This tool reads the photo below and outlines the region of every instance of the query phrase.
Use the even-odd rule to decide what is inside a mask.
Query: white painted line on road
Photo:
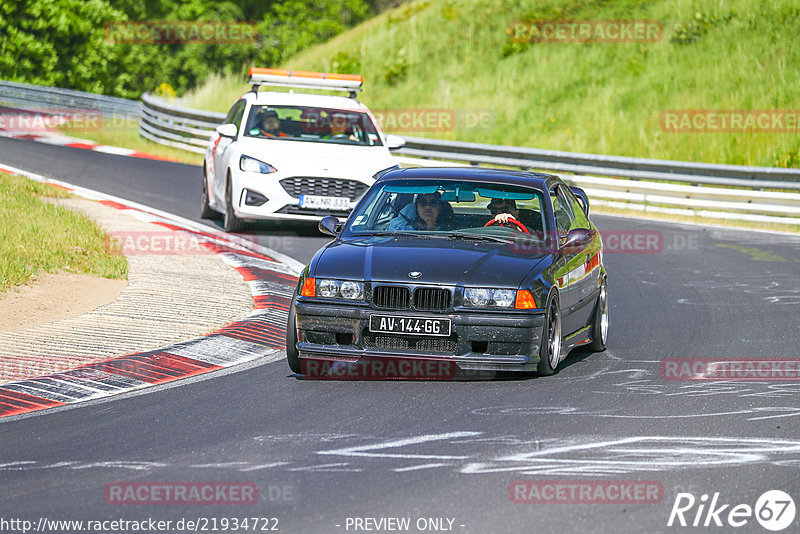
[[[424,464],[415,466],[400,468],[393,469],[394,472],[405,472],[432,468],[448,466],[452,464],[446,463],[430,463],[428,464]]]

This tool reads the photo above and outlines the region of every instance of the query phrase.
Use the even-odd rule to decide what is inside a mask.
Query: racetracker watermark
[[[687,110],[666,110],[661,113],[660,122],[662,131],[670,133],[800,133],[800,110],[783,109],[765,110],[729,110],[689,109]]]
[[[363,358],[356,362],[333,361],[329,360],[305,359],[301,360],[301,374],[304,378],[338,380],[453,380],[458,372],[458,365],[452,360],[432,360],[397,358]]]
[[[487,109],[458,109],[436,108],[386,108],[372,110],[373,115],[382,129],[391,132],[441,132],[472,129],[489,129],[494,123],[494,112]]]
[[[179,231],[167,231],[163,232],[116,232],[108,235],[106,241],[106,248],[111,254],[138,255],[207,255],[213,253],[214,245],[208,242],[207,238],[191,232]]]
[[[253,482],[114,482],[105,485],[104,492],[105,503],[113,505],[249,505],[256,504],[259,500],[259,486]]]
[[[667,251],[673,252],[692,251],[699,250],[699,239],[697,234],[677,232],[666,234],[659,231],[652,230],[602,230],[600,233],[602,238],[604,254],[658,254]],[[546,253],[551,250],[542,246],[541,239],[529,239],[525,233],[515,236],[515,241],[510,247],[513,252],[519,254],[535,254]],[[582,246],[573,249],[577,251],[582,250]]]
[[[664,496],[664,489],[662,483],[658,481],[624,480],[528,480],[511,482],[508,489],[509,499],[516,504],[651,504],[660,503]]]
[[[51,109],[28,110],[8,109],[0,111],[0,131],[19,133],[44,133],[57,131],[61,127],[67,126],[82,131],[99,131],[103,126],[103,119],[101,113],[96,110],[62,109],[53,108]]]
[[[663,40],[663,25],[660,21],[652,20],[538,20],[534,21],[513,21],[507,31],[511,42],[520,43],[653,43]]]
[[[672,381],[706,381],[710,380],[759,381],[800,381],[800,359],[775,359],[763,358],[741,359],[709,358],[666,358],[660,361],[660,375],[662,379]]]
[[[271,236],[253,234],[227,235],[221,240],[212,236],[190,231],[176,230],[159,232],[114,232],[107,235],[105,242],[106,250],[113,254],[136,255],[203,255],[228,251],[255,250],[259,247],[280,251],[285,254],[292,255],[295,251],[296,238],[289,236]]]
[[[247,44],[256,43],[259,36],[256,24],[249,22],[225,21],[167,21],[152,20],[148,21],[117,21],[105,23],[105,41],[109,44]]]

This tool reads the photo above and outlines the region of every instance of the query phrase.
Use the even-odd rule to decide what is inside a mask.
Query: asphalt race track
[[[666,380],[660,369],[664,358],[797,358],[800,339],[800,238],[613,217],[593,216],[605,237],[611,311],[609,350],[598,354],[573,353],[554,376],[459,382],[311,381],[294,379],[283,361],[251,366],[131,396],[0,422],[0,517],[30,520],[166,520],[274,517],[281,532],[354,532],[355,518],[410,518],[413,533],[420,518],[445,518],[438,530],[461,532],[649,532],[708,529],[666,525],[678,493],[691,493],[699,502],[684,515],[693,522],[702,496],[718,494],[718,505],[728,504],[715,531],[765,532],[753,516],[738,530],[727,525],[729,510],[740,503],[753,507],[761,493],[775,489],[800,497],[800,384],[797,380],[731,381]],[[0,162],[115,195],[197,220],[201,174],[195,167],[0,138]],[[197,506],[107,504],[106,485],[123,482],[193,482],[252,482],[260,488],[258,504]],[[664,489],[659,502],[618,504],[512,503],[508,488],[516,481],[573,481],[650,481]],[[305,262],[325,240],[309,226],[295,233],[273,225],[258,226],[261,242]],[[636,234],[656,236],[658,246],[649,250],[630,246]],[[800,517],[786,531],[796,531]]]

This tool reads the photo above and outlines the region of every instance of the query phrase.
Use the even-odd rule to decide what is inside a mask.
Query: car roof
[[[408,168],[389,171],[380,177],[376,182],[416,179],[439,179],[458,180],[468,182],[480,182],[496,184],[503,184],[537,188],[543,190],[549,189],[553,181],[562,181],[559,177],[551,174],[490,168],[462,167],[428,167],[426,168]]]
[[[358,111],[367,111],[366,106],[357,100],[341,96],[309,94],[305,93],[289,92],[280,92],[260,91],[257,95],[252,92],[247,93],[242,97],[257,105],[292,105],[328,108]]]

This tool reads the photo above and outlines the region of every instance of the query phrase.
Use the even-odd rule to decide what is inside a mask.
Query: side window
[[[237,126],[237,130],[240,127],[246,105],[246,101],[241,101],[240,104],[241,104],[239,108],[234,115],[232,122]]]
[[[240,100],[236,102],[235,102],[229,111],[226,117],[223,122],[223,124],[233,123],[233,118],[236,113],[237,110],[242,101]]]
[[[558,185],[550,191],[551,200],[553,207],[557,231],[559,235],[566,235],[570,229],[574,227],[574,217],[571,208],[560,187]]]
[[[589,229],[589,222],[585,214],[583,206],[576,196],[567,188],[560,188],[567,198],[572,208],[575,220],[575,227]]]
[[[232,123],[236,125],[238,130],[241,123],[242,118],[246,104],[245,100],[239,100],[233,105],[225,119],[224,124]]]

